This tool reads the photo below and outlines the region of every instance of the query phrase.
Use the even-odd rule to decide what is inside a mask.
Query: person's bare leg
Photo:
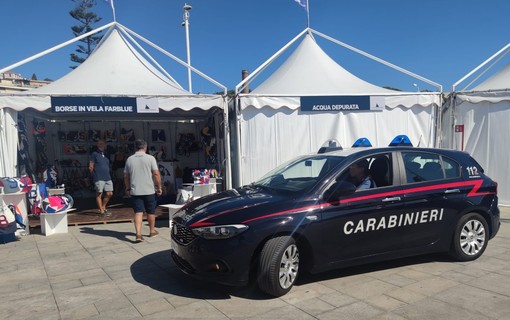
[[[150,234],[154,233],[155,229],[155,225],[156,215],[154,214],[148,214],[147,216],[147,220],[149,224],[149,234]]]
[[[106,209],[107,204],[111,198],[113,194],[111,191],[107,191],[105,194],[105,196],[102,201],[102,211],[105,211]]]
[[[101,192],[97,192],[96,195],[96,203],[98,208],[100,212],[98,213],[103,213],[104,209],[103,210],[102,194]]]
[[[136,236],[141,236],[142,234],[142,228],[143,216],[143,212],[139,212],[135,213],[134,225],[135,227]]]

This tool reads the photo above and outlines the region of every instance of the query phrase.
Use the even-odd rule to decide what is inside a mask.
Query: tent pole
[[[189,20],[190,14],[189,12],[192,8],[192,6],[185,3],[184,7],[183,8],[184,13],[183,14],[183,22],[182,24],[185,28],[186,45],[187,59],[188,84],[188,90],[191,94],[192,92],[192,88],[191,71],[190,67],[191,63],[190,52],[189,28]]]
[[[241,144],[241,109],[240,100],[236,93],[235,98],[235,110],[236,122],[235,120],[236,128],[235,126],[236,130],[237,140],[236,138],[237,148],[236,154],[237,160],[237,169],[236,167],[237,173],[236,181],[238,187],[242,186],[244,182],[243,180],[241,166],[242,168],[242,156],[241,151],[242,153]]]
[[[91,35],[99,32],[115,24],[115,22],[112,22],[104,26],[96,29],[95,29],[80,36],[72,39],[46,50],[16,63],[6,67],[2,69],[0,69],[0,73],[4,73],[6,71],[11,70],[24,64],[34,60],[40,57],[57,50],[68,45],[78,41]]]
[[[169,57],[181,65],[187,68],[189,67],[191,70],[205,79],[214,84],[223,90],[225,95],[227,94],[227,87],[226,87],[210,77],[206,75],[197,69],[190,65],[190,66],[185,62],[163,49],[150,41],[141,36],[140,35],[124,26],[122,27],[130,34],[149,45],[160,52]]]
[[[311,29],[312,32],[330,41],[342,46],[362,55],[387,66],[413,77],[417,79],[425,82],[437,88],[439,92],[442,92],[442,85],[416,74],[412,72],[397,66],[384,60],[367,53],[363,51],[353,47],[345,43],[339,41],[315,30]]]
[[[228,105],[227,96],[223,96],[223,128],[225,135],[224,134],[225,154],[225,158],[226,162],[225,167],[226,172],[225,173],[225,184],[226,190],[232,189],[232,180],[231,175],[232,177],[231,161],[230,138],[229,122],[228,109]]]
[[[456,91],[456,87],[462,82],[488,63],[496,57],[502,53],[506,50],[510,48],[510,43],[509,43],[501,49],[474,69],[452,85],[452,92],[454,92]]]
[[[175,83],[173,85],[179,86],[178,87],[182,88],[178,82],[157,62],[144,48],[140,46],[138,42],[125,30],[122,28],[124,27],[119,25],[119,30],[129,38],[137,48],[147,56],[153,64],[171,80]]]
[[[290,46],[302,36],[307,32],[308,32],[309,28],[306,28],[283,47],[267,60],[247,77],[241,81],[237,86],[236,84],[235,90],[236,94],[242,90],[239,90],[245,86],[243,85],[250,83],[254,78],[277,58]]]
[[[475,82],[487,72],[497,63],[502,59],[505,57],[508,52],[506,52],[492,62],[490,66],[489,66],[477,76],[471,81],[461,90],[459,91],[463,91],[465,90]]]

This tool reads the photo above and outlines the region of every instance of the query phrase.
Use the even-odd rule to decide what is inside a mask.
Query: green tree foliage
[[[93,30],[94,28],[94,24],[100,21],[102,19],[90,10],[96,5],[96,0],[71,0],[76,3],[76,7],[68,13],[80,23],[71,27],[73,34],[77,37]],[[78,65],[84,62],[88,57],[102,38],[102,34],[98,33],[81,39],[77,49],[75,51],[78,53],[70,53],[70,60],[78,64]],[[77,65],[70,67],[73,69],[77,67]]]
[[[235,90],[228,90],[227,92],[227,96],[229,97],[233,97],[235,93]],[[222,91],[217,91],[219,92],[215,92],[214,94],[221,95],[223,95],[224,92]]]

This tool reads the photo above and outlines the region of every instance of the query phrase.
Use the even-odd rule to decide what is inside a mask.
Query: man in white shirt
[[[134,221],[136,234],[136,242],[142,242],[144,239],[141,232],[144,212],[146,212],[150,230],[149,237],[157,236],[159,233],[155,228],[155,211],[157,202],[155,197],[162,195],[162,185],[160,173],[156,160],[154,157],[146,153],[147,149],[147,142],[139,138],[135,143],[136,152],[126,160],[124,171],[124,183],[126,190],[126,194],[130,194],[135,217]]]

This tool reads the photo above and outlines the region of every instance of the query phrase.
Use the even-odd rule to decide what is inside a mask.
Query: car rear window
[[[454,160],[434,153],[424,152],[402,152],[404,163],[407,183],[412,183],[426,181],[430,181],[442,179],[447,179],[460,177],[460,165]]]

